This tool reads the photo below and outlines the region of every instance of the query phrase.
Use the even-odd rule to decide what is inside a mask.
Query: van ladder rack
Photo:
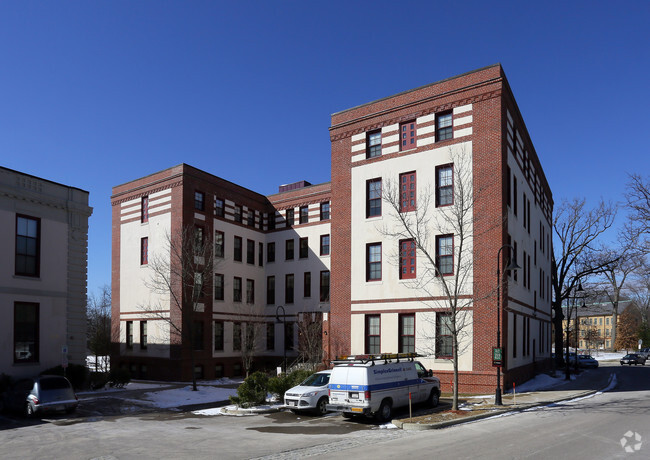
[[[416,353],[385,353],[381,354],[346,355],[338,356],[335,360],[331,361],[335,364],[356,364],[354,363],[366,364],[370,361],[374,365],[376,361],[384,361],[385,364],[392,361],[398,362],[402,359],[403,360],[413,361],[417,357],[424,356]]]

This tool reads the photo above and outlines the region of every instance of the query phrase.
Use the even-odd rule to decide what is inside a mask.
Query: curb
[[[552,400],[523,404],[504,409],[499,409],[481,414],[459,418],[452,420],[428,424],[420,423],[414,423],[397,420],[390,422],[402,430],[409,431],[420,431],[436,429],[440,429],[460,424],[467,423],[487,418],[501,415],[506,413],[523,412],[532,408],[589,396],[602,390],[586,390],[572,395]]]

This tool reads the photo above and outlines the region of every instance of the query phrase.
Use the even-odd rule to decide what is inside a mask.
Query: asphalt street
[[[615,389],[589,398],[438,430],[419,432],[385,429],[375,424],[347,420],[338,415],[321,417],[299,416],[286,412],[244,417],[200,416],[190,412],[160,411],[104,416],[89,414],[71,418],[63,416],[34,421],[15,419],[0,421],[0,459],[19,459],[63,458],[68,459],[242,459],[255,458],[278,459],[301,458],[311,456],[333,458],[388,458],[409,456],[429,458],[440,455],[450,458],[649,458],[650,448],[650,366],[625,367],[612,363],[588,372],[594,381],[603,381],[603,376],[616,373],[618,384]],[[632,453],[625,452],[625,447],[632,448]]]

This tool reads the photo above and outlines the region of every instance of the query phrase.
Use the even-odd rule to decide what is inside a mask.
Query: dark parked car
[[[62,412],[71,413],[75,411],[78,405],[78,399],[70,383],[65,377],[52,375],[43,375],[37,377],[17,380],[6,393],[4,399],[4,405],[7,410],[23,413],[28,416],[52,412]]]
[[[633,365],[631,364],[637,365],[639,364],[644,365],[646,360],[643,356],[640,355],[635,353],[631,353],[624,356],[620,361],[621,365],[627,364],[629,365]]]
[[[650,348],[644,348],[640,350],[638,354],[644,357],[646,360],[650,358]]]

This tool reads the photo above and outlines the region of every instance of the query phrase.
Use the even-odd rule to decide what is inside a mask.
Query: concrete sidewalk
[[[438,429],[499,415],[510,412],[521,412],[535,407],[551,405],[592,395],[607,388],[611,384],[615,374],[614,367],[605,366],[603,369],[591,371],[582,371],[575,379],[557,385],[547,390],[534,391],[516,394],[510,393],[504,394],[502,398],[502,406],[494,406],[494,396],[489,396],[482,399],[478,397],[462,410],[468,415],[456,413],[456,418],[431,423],[421,422],[410,422],[409,419],[393,420],[393,424],[405,430],[421,430]]]

